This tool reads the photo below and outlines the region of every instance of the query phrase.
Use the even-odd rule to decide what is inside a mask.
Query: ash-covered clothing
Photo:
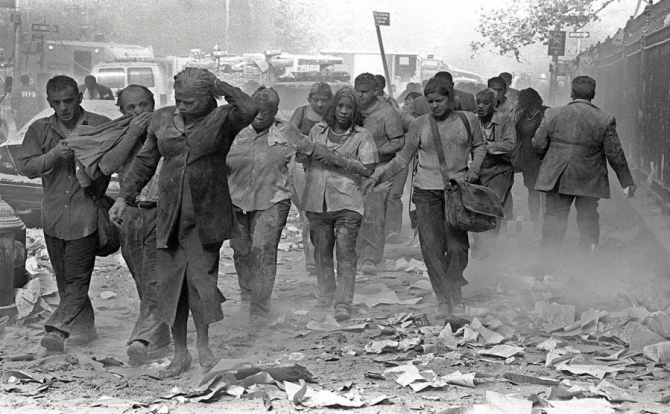
[[[493,114],[490,122],[487,126],[483,124],[480,118],[480,123],[486,144],[487,154],[482,164],[482,168],[487,168],[500,163],[507,163],[511,162],[517,142],[515,126],[513,121],[510,117],[500,113],[496,110]]]
[[[242,300],[250,302],[250,314],[265,316],[270,312],[271,298],[275,281],[276,273],[278,245],[285,226],[290,208],[290,203],[288,199],[279,202],[263,210],[245,212],[238,208],[235,209],[240,235],[230,240],[230,245],[234,252],[234,262],[238,277]]]
[[[500,112],[501,114],[509,116],[511,119],[515,119],[514,112],[515,114],[515,106],[506,96],[501,103],[496,107],[496,111]]]
[[[228,187],[226,157],[235,136],[255,118],[258,108],[251,98],[240,90],[222,82],[217,82],[219,90],[230,104],[215,108],[207,115],[200,118],[186,130],[183,118],[175,106],[164,107],[155,111],[148,130],[147,139],[142,149],[137,155],[121,187],[120,197],[130,200],[134,199],[154,175],[161,156],[164,160],[159,179],[159,191],[157,233],[157,244],[159,249],[168,247],[178,227],[182,193],[184,182],[188,180],[193,197],[197,201],[194,206],[198,234],[203,244],[221,243],[235,234],[233,207]]]
[[[386,93],[384,93],[380,98],[385,102],[393,107],[396,111],[400,111],[400,107],[396,99],[392,97]]]
[[[380,264],[383,260],[386,238],[386,217],[388,202],[392,185],[392,181],[388,181],[375,186],[369,193],[365,195],[365,211],[358,236],[357,245],[356,250],[362,263],[366,261],[371,261],[376,264]]]
[[[617,175],[621,186],[625,188],[634,184],[616,129],[616,122],[614,117],[603,112],[589,101],[577,99],[567,105],[547,109],[539,127],[532,141],[533,146],[538,154],[544,155],[535,189],[541,191],[551,191],[556,188],[560,194],[601,198],[610,198],[610,191],[607,164],[608,162]]]
[[[468,283],[462,275],[468,264],[468,254],[469,246],[468,233],[450,226],[445,216],[445,190],[429,190],[415,189],[413,200],[416,206],[418,229],[422,256],[426,264],[428,274],[435,294],[439,303],[455,303],[454,292],[460,287]]]
[[[418,160],[417,172],[414,178],[414,188],[429,190],[444,190],[444,181],[441,173],[439,161],[434,144],[430,122],[429,115],[423,115],[413,122],[407,135],[405,145],[392,161],[385,165],[377,168],[371,177],[379,183],[389,180],[409,165],[418,153]],[[450,113],[446,119],[437,121],[446,161],[448,173],[450,178],[463,180],[468,169],[468,157],[472,154],[472,169],[479,174],[486,151],[481,129],[478,120],[474,114],[463,112],[469,121],[473,137],[471,150],[466,128],[457,113]]]
[[[235,136],[255,118],[258,108],[251,97],[223,82],[217,82],[217,90],[226,97],[229,105],[211,108],[211,112],[187,126],[183,117],[176,107],[170,106],[155,111],[147,133],[147,139],[123,182],[120,195],[127,200],[134,199],[153,176],[162,156],[164,160],[160,174],[157,225],[157,270],[160,275],[158,309],[161,320],[172,327],[179,302],[188,299],[188,306],[197,323],[208,324],[222,319],[221,302],[225,300],[217,286],[220,247],[225,239],[237,234],[232,202],[228,189],[226,157]]]
[[[289,122],[296,126],[300,131],[303,135],[308,136],[312,128],[320,121],[315,121],[310,119],[306,116],[309,105],[305,105],[296,109]]]
[[[368,109],[363,111],[366,117],[364,123],[364,128],[370,132],[375,144],[378,149],[390,142],[391,140],[403,138],[404,134],[402,121],[397,111],[390,105],[382,100],[378,96]],[[387,162],[393,158],[396,154],[388,154],[380,157],[379,162],[383,163]]]
[[[244,211],[253,211],[264,210],[283,200],[290,200],[293,194],[290,183],[289,163],[297,151],[297,147],[304,138],[300,131],[292,124],[283,120],[275,119],[269,128],[259,133],[250,125],[242,130],[234,140],[226,159],[229,173],[228,180],[232,201],[234,205]]]
[[[574,201],[576,212],[576,221],[580,235],[579,248],[584,251],[590,251],[591,245],[597,245],[599,241],[600,231],[599,227],[598,198],[591,197],[562,194],[556,189],[546,192],[546,205],[542,230],[542,236],[541,247],[560,248],[566,234],[571,206]]]
[[[75,240],[65,240],[45,234],[45,241],[50,260],[55,274],[60,300],[57,308],[45,324],[45,331],[50,332],[57,330],[64,333],[67,338],[78,329],[83,332],[95,330],[95,321],[93,308],[88,294],[91,278],[95,263],[95,252],[98,247],[98,241],[97,232]]]
[[[173,327],[179,302],[182,296],[187,292],[188,300],[188,306],[196,323],[201,324],[209,324],[223,319],[221,304],[226,300],[218,288],[219,254],[222,243],[202,243],[202,238],[197,227],[195,205],[188,180],[184,180],[180,200],[179,219],[173,240],[167,248],[159,248],[157,258],[157,271],[160,276],[158,287],[160,294],[158,298],[158,314],[161,321]]]
[[[29,178],[41,177],[44,190],[44,198],[42,202],[42,225],[45,234],[66,241],[80,239],[90,235],[97,230],[97,210],[92,199],[84,190],[77,179],[75,157],[71,156],[57,160],[51,169],[47,170],[46,165],[47,158],[55,157],[49,152],[61,141],[68,138],[74,132],[62,129],[55,114],[49,117],[37,120],[28,128],[17,159],[17,163],[21,173]],[[82,115],[78,121],[76,129],[86,125],[95,127],[110,121],[107,117],[87,112],[81,106]],[[100,181],[108,181],[105,177]]]
[[[170,334],[169,327],[161,321],[158,313],[159,281],[159,275],[156,269],[157,254],[156,241],[156,208],[144,209],[128,206],[124,213],[120,234],[121,238],[121,252],[135,282],[140,300],[140,312],[128,342],[143,341],[150,346],[159,347],[168,344],[170,340]]]
[[[307,216],[310,222],[310,235],[315,248],[314,254],[316,265],[319,298],[333,299],[334,307],[343,306],[350,309],[353,301],[355,286],[356,270],[358,258],[355,250],[358,233],[361,223],[362,215],[349,209],[337,211],[320,213],[307,212]],[[337,272],[335,273],[333,254],[334,249],[337,262]]]
[[[346,210],[354,211],[362,215],[364,211],[363,195],[360,186],[360,177],[335,167],[313,160],[301,160],[306,168],[306,181],[305,188],[301,202],[304,211],[319,213]],[[355,126],[351,129],[342,143],[334,143],[328,139],[329,126],[322,121],[311,130],[309,138],[312,142],[319,143],[326,146],[330,150],[342,155],[356,159],[365,165],[377,163],[379,159],[374,141],[369,131],[363,127]]]

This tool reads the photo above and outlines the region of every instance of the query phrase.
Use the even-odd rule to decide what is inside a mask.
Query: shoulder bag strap
[[[468,136],[468,147],[470,152],[472,152],[473,148],[473,136],[469,121],[466,115],[461,111],[454,111],[459,117],[463,123],[466,129]]]
[[[442,175],[444,183],[444,188],[447,189],[451,187],[450,180],[447,171],[447,167],[443,148],[437,124],[435,117],[431,114],[429,118],[432,130],[432,136],[437,155],[440,163],[440,168]]]

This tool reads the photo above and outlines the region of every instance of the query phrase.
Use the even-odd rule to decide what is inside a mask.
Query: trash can
[[[14,285],[15,263],[25,257],[25,251],[16,251],[25,247],[20,244],[15,243],[16,234],[25,230],[25,225],[16,215],[13,208],[0,199],[0,318],[4,316],[14,316],[16,312],[14,300]]]

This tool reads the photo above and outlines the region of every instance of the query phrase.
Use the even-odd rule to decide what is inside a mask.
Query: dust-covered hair
[[[371,73],[362,73],[356,77],[354,81],[354,85],[371,85],[376,88],[380,87],[379,86],[379,83],[375,75]]]
[[[497,92],[490,88],[489,88],[479,91],[476,95],[477,98],[482,97],[491,101],[497,103]]]
[[[336,110],[340,100],[345,97],[350,98],[353,104],[353,110],[352,125],[362,126],[365,119],[365,116],[360,106],[358,93],[353,88],[346,87],[337,91],[323,119],[330,127],[334,127],[336,120]]]
[[[260,86],[253,94],[252,97],[255,101],[260,102],[270,102],[278,108],[280,100],[278,93],[272,88],[268,88],[264,86]]]
[[[426,96],[432,93],[437,93],[444,96],[448,96],[449,100],[453,102],[454,92],[452,83],[442,78],[431,78],[425,86],[424,89],[424,95]]]
[[[222,97],[211,82],[207,70],[193,67],[186,67],[174,76],[174,89],[189,89],[193,91],[198,95],[204,97],[210,97],[213,99],[219,99]]]

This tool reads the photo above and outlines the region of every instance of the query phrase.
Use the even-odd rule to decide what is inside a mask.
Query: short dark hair
[[[453,76],[450,72],[444,71],[439,71],[441,72],[437,72],[434,76],[434,78],[438,79],[442,79],[447,81],[451,83],[453,83]]]
[[[491,88],[493,84],[496,84],[501,85],[505,87],[506,90],[507,88],[507,84],[503,78],[499,77],[493,77],[487,80],[487,87]]]
[[[335,113],[339,102],[343,97],[347,97],[352,100],[354,108],[352,121],[352,125],[357,125],[362,127],[365,119],[365,115],[360,106],[358,95],[353,88],[346,87],[337,91],[326,112],[323,118],[324,122],[332,128],[335,124],[336,117]]]
[[[386,80],[384,76],[382,75],[376,74],[375,77],[377,81],[379,89],[383,89],[382,90],[386,87]]]
[[[30,83],[30,79],[29,75],[25,74],[23,74],[20,76],[20,80],[22,84],[27,85]]]
[[[413,91],[406,95],[405,100],[410,99],[415,99],[418,97],[422,96],[421,93]]]
[[[588,76],[577,76],[572,81],[572,93],[574,99],[582,99],[591,100],[595,97],[596,81],[592,78]]]
[[[145,86],[136,84],[132,84],[122,89],[118,89],[116,93],[117,96],[116,107],[117,105],[123,114],[122,100],[122,96],[125,91],[132,88],[141,90],[145,93],[148,98],[150,102],[152,107],[155,107],[155,103],[154,94]]]
[[[513,75],[511,73],[507,72],[503,72],[498,75],[498,76],[507,82],[508,78],[509,80],[510,85],[513,79]]]
[[[454,97],[454,91],[452,83],[442,78],[437,78],[433,77],[435,78],[430,79],[424,88],[424,95],[428,96],[427,95],[431,93],[436,93],[444,96],[448,96],[450,101],[452,101]]]
[[[354,85],[371,85],[376,88],[378,88],[379,84],[377,79],[374,74],[368,73],[367,72],[359,75],[355,78]]]
[[[48,97],[50,91],[55,92],[63,91],[69,87],[71,87],[75,92],[79,93],[79,88],[77,82],[72,78],[68,76],[64,75],[57,75],[48,80],[46,87],[46,92]]]

